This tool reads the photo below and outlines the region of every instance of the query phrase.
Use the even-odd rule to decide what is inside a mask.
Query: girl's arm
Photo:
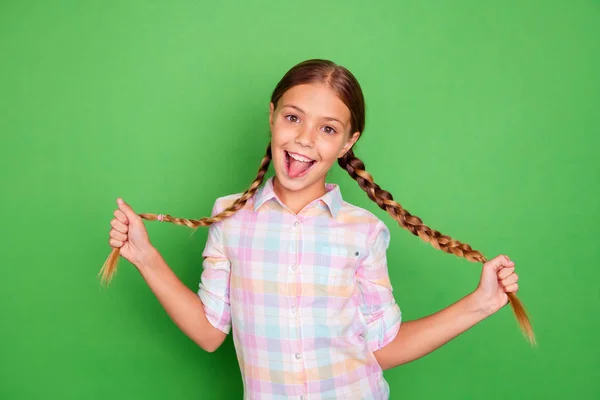
[[[388,345],[373,353],[383,370],[415,360],[426,355],[435,350],[502,308],[508,301],[507,292],[516,292],[518,288],[518,277],[514,272],[514,263],[505,256],[498,256],[484,265],[480,282],[476,290],[443,310],[418,320],[403,322],[395,338]]]
[[[191,339],[206,351],[213,352],[221,345],[226,338],[226,334],[213,326],[206,317],[203,304],[198,295],[183,284],[170,268],[157,250],[153,248],[137,267],[141,274],[159,301],[176,325]]]
[[[420,358],[437,349],[452,339],[456,337],[487,317],[491,314],[479,305],[475,291],[448,307],[436,313],[417,320],[402,322],[399,330],[394,340],[380,350],[373,352],[382,369],[388,369]]]

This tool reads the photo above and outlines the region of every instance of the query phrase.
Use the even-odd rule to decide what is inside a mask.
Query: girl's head
[[[345,106],[350,114],[349,119],[350,125],[348,128],[350,132],[363,132],[365,124],[365,103],[362,91],[358,82],[354,76],[349,70],[330,61],[318,59],[303,61],[291,68],[282,78],[274,89],[271,98],[271,103],[277,108],[281,99],[286,92],[296,86],[306,84],[321,84],[330,89]]]
[[[260,165],[256,178],[245,192],[233,204],[218,215],[197,220],[179,218],[167,215],[161,220],[194,228],[207,226],[230,217],[243,207],[253,196],[263,181],[272,159],[278,180],[289,190],[298,190],[323,185],[327,172],[336,160],[380,208],[388,212],[402,227],[440,250],[469,260],[483,263],[487,261],[483,254],[469,246],[426,226],[419,217],[412,215],[393,199],[392,195],[377,185],[361,160],[355,156],[352,147],[362,134],[365,126],[365,103],[361,89],[355,77],[346,69],[330,61],[316,59],[302,62],[290,69],[276,86],[272,94],[269,119],[272,136]],[[521,328],[530,340],[534,340],[533,332],[526,312],[515,293],[509,293],[510,302]],[[115,272],[120,249],[115,248],[100,271],[106,284]],[[158,214],[139,214],[143,219],[158,220]]]
[[[338,159],[344,156],[359,138],[365,126],[365,111],[364,98],[359,84],[353,75],[345,68],[326,60],[308,60],[295,66],[287,72],[274,89],[271,99],[269,120],[271,132],[271,149],[274,167],[278,182],[288,190],[297,190],[314,187],[323,189],[327,172]]]

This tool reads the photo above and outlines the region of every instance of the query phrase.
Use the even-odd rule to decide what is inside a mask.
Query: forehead
[[[336,94],[333,90],[321,84],[304,84],[293,87],[285,92],[280,99],[278,106],[282,107],[286,105],[294,105],[300,108],[306,113],[317,118],[324,117],[330,117],[338,119],[348,125],[350,118],[350,111],[348,108]]]

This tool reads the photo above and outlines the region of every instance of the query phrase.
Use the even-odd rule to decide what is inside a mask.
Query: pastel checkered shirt
[[[198,293],[204,305],[209,323],[227,334],[233,327],[233,338],[244,386],[244,399],[299,399],[303,400],[344,399],[389,399],[389,386],[373,353],[393,340],[401,325],[401,312],[393,296],[387,268],[386,253],[389,242],[389,231],[383,222],[368,211],[343,202],[338,185],[327,184],[327,193],[295,214],[280,201],[274,191],[272,177],[257,192],[242,209],[231,217],[211,226],[203,254],[204,262]],[[214,216],[233,203],[241,194],[218,198],[213,209]]]

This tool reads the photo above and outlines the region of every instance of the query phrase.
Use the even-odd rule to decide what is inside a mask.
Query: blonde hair
[[[484,263],[488,261],[483,254],[469,246],[424,225],[421,219],[411,214],[395,201],[390,193],[380,188],[366,170],[363,162],[355,156],[351,148],[338,162],[380,208],[386,211],[405,229],[429,243],[436,249],[464,258],[470,261]],[[358,82],[349,70],[328,60],[315,59],[302,62],[290,69],[276,86],[271,97],[271,102],[276,106],[278,101],[285,92],[296,85],[317,82],[323,83],[332,89],[351,111],[351,132],[363,132],[365,123],[365,109],[363,93]],[[256,177],[247,191],[227,209],[215,216],[198,220],[185,219],[164,215],[163,221],[187,226],[195,229],[201,226],[208,226],[231,216],[241,209],[256,192],[263,181],[271,160],[271,148],[270,142]],[[531,344],[535,344],[535,337],[527,311],[515,293],[508,293],[509,301],[521,330]],[[111,253],[100,271],[103,283],[107,284],[115,273],[120,251],[116,247]],[[144,220],[158,220],[158,214],[139,214]]]

